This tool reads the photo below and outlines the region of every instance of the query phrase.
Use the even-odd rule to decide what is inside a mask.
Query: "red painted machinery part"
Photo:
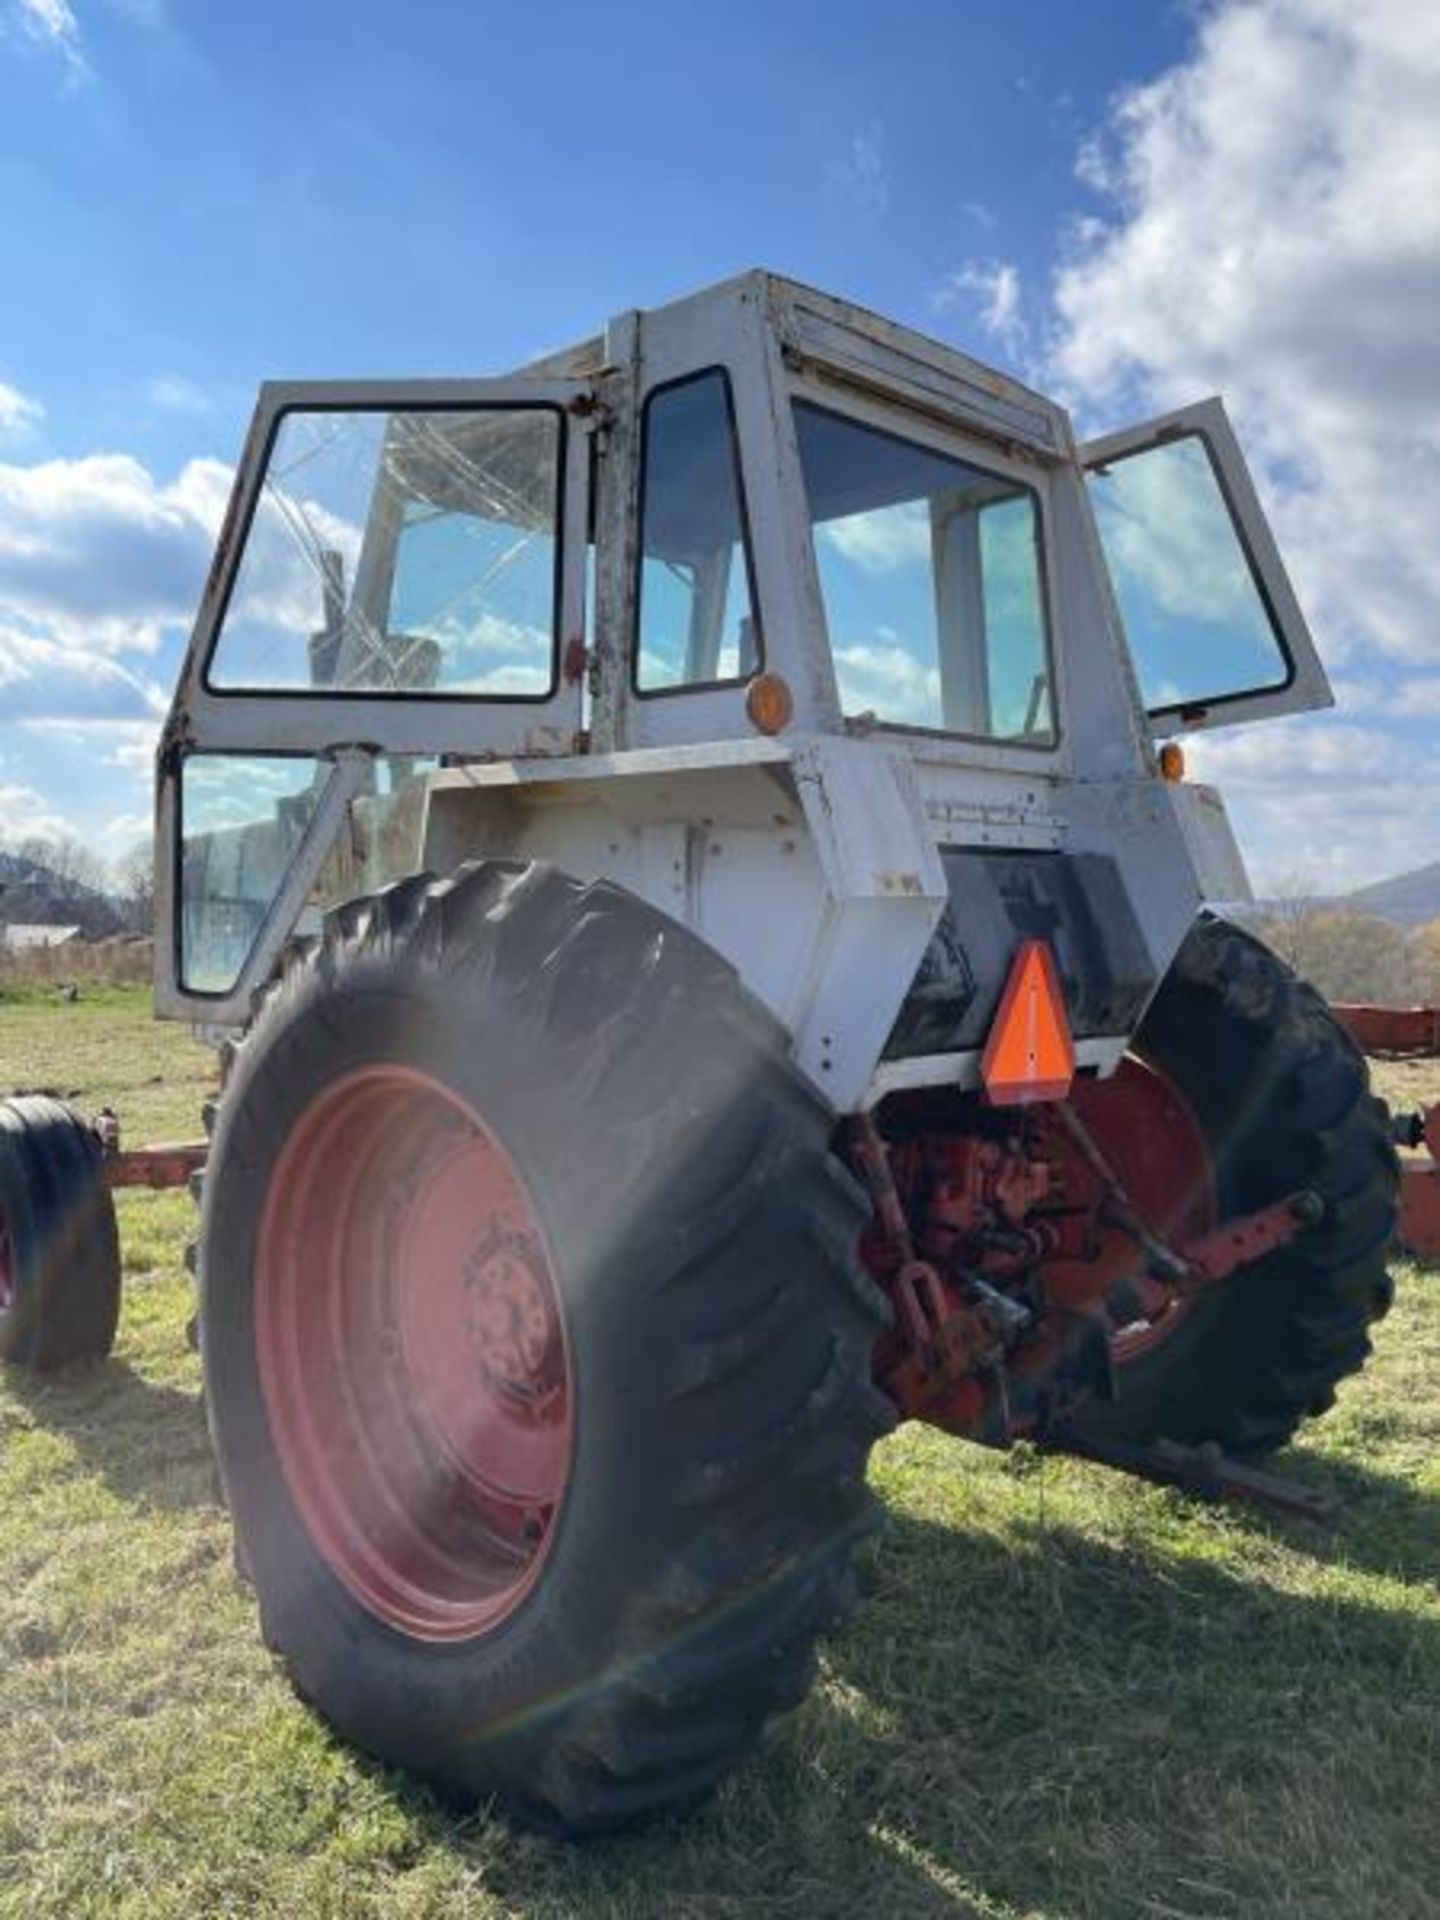
[[[1402,1176],[1398,1235],[1404,1250],[1420,1259],[1440,1262],[1440,1169],[1433,1158],[1402,1159]]]
[[[1402,1161],[1401,1207],[1398,1234],[1403,1249],[1426,1260],[1440,1260],[1440,1130],[1440,1106],[1432,1106],[1423,1115],[1422,1132],[1432,1158]],[[1440,1055],[1440,1007],[1397,1008],[1357,1003],[1332,1004],[1332,1011],[1366,1053],[1431,1057]]]
[[[1157,1069],[1127,1055],[1111,1078],[1078,1077],[1072,1092],[1072,1107],[1104,1154],[1135,1209],[1156,1238],[1173,1250],[1215,1229],[1220,1220],[1212,1154],[1198,1120],[1171,1081]],[[1048,1293],[1078,1307],[1094,1306],[1123,1285],[1135,1303],[1136,1313],[1111,1336],[1114,1359],[1120,1367],[1167,1340],[1191,1310],[1196,1296],[1178,1293],[1146,1273],[1143,1252],[1128,1233],[1098,1219],[1093,1256],[1084,1262],[1058,1261],[1043,1269]],[[1070,1149],[1062,1164],[1066,1195],[1085,1198],[1103,1215],[1103,1191],[1079,1154]],[[1056,1126],[1053,1144],[1063,1153],[1070,1147],[1066,1135]]]
[[[410,1638],[445,1643],[479,1636],[505,1620],[532,1589],[549,1550],[571,1469],[573,1384],[562,1302],[544,1230],[531,1196],[506,1150],[470,1105],[431,1076],[395,1063],[359,1069],[323,1092],[298,1119],[273,1172],[259,1236],[255,1280],[255,1341],[260,1382],[284,1479],[312,1542],[337,1577],[374,1616]]]
[[[1126,1317],[1112,1332],[1114,1360],[1122,1367],[1170,1337],[1192,1309],[1194,1297],[1154,1278],[1146,1250],[1118,1216],[1115,1187],[1123,1188],[1130,1218],[1172,1249],[1201,1240],[1219,1224],[1212,1159],[1199,1122],[1166,1077],[1129,1057],[1109,1080],[1077,1079],[1072,1104],[1096,1153],[1088,1154],[1051,1107],[1016,1114],[1011,1139],[947,1129],[942,1116],[929,1128],[925,1096],[906,1097],[893,1119],[901,1138],[884,1156],[883,1172],[861,1161],[878,1209],[860,1244],[861,1261],[896,1302],[895,1325],[876,1347],[876,1376],[906,1414],[958,1432],[975,1432],[986,1418],[987,1314],[966,1292],[966,1272],[999,1286],[1018,1272],[1013,1249],[1030,1244],[1042,1309],[1058,1326],[1123,1305]],[[1034,1363],[1044,1354],[1044,1322],[1026,1352]]]
[[[1332,1004],[1331,1010],[1364,1052],[1376,1054],[1440,1055],[1440,1008],[1424,1007],[1398,1008],[1356,1003]]]
[[[185,1186],[194,1173],[202,1169],[208,1155],[208,1142],[201,1141],[192,1143],[160,1144],[132,1150],[118,1150],[106,1153],[102,1161],[102,1179],[107,1188],[143,1187],[158,1190]]]

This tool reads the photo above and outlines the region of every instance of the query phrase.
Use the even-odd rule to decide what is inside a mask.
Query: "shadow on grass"
[[[81,1365],[47,1377],[8,1372],[5,1385],[39,1425],[70,1440],[85,1468],[97,1475],[114,1494],[127,1502],[174,1511],[215,1505],[213,1458],[199,1395],[149,1381],[123,1360],[111,1359],[102,1365]]]
[[[1282,1456],[1276,1469],[1304,1484],[1337,1495],[1342,1505],[1333,1522],[1318,1524],[1252,1508],[1231,1508],[1253,1536],[1275,1540],[1318,1561],[1338,1568],[1347,1567],[1440,1587],[1440,1495],[1427,1493],[1397,1476],[1363,1467],[1348,1459],[1296,1454]]]
[[[1208,1561],[1115,1547],[1062,1528],[1019,1527],[1013,1541],[896,1518],[870,1562],[870,1598],[828,1652],[828,1682],[705,1809],[608,1841],[567,1848],[510,1835],[486,1818],[460,1828],[401,1788],[430,1840],[458,1853],[489,1891],[522,1915],[936,1915],[1206,1920],[1435,1918],[1440,1837],[1432,1812],[1440,1789],[1440,1616],[1375,1607],[1353,1586],[1302,1597]]]
[[[1433,1580],[1440,1557],[1440,1505],[1391,1477],[1345,1462],[1296,1455],[1286,1464],[1298,1477],[1340,1490],[1347,1505],[1331,1530],[1233,1508],[1254,1544],[1241,1573],[1217,1557],[1237,1544],[1234,1529],[1120,1545],[1019,1512],[999,1535],[895,1515],[865,1565],[868,1599],[827,1650],[827,1682],[707,1807],[605,1842],[571,1847],[517,1836],[487,1816],[459,1824],[420,1790],[387,1773],[386,1789],[413,1820],[416,1850],[444,1850],[491,1895],[528,1920],[640,1920],[640,1916],[979,1916],[981,1920],[1175,1920],[1435,1920],[1440,1856],[1440,1611],[1418,1586],[1393,1607],[1380,1605],[1363,1572]],[[115,1363],[52,1380],[11,1382],[36,1421],[64,1435],[120,1498],[176,1510],[211,1504],[211,1460],[198,1398]],[[1297,1563],[1266,1543],[1300,1549],[1318,1565],[1296,1594]]]

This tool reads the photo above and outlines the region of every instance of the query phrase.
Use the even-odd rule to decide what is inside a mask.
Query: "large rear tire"
[[[493,1795],[528,1822],[578,1833],[617,1824],[705,1792],[742,1758],[769,1715],[808,1690],[815,1640],[848,1599],[851,1551],[869,1516],[865,1460],[894,1413],[870,1383],[870,1348],[886,1308],[853,1257],[868,1203],[826,1148],[834,1117],[788,1063],[784,1034],[710,948],[613,884],[582,886],[547,867],[484,863],[440,883],[421,877],[331,915],[322,942],[295,946],[238,1052],[220,1104],[202,1201],[201,1344],[216,1454],[267,1632],[300,1690],[351,1740],[467,1803]]]
[[[120,1306],[121,1278],[119,1247],[113,1201],[103,1182],[103,1152],[94,1130],[64,1103],[49,1096],[34,1094],[0,1100],[0,1360],[42,1373],[79,1360],[105,1358],[113,1346]]]
[[[1207,914],[1193,928],[1142,1025],[1133,1049],[1185,1104],[1207,1149],[1216,1209],[1221,1219],[1257,1210],[1303,1187],[1317,1191],[1326,1205],[1321,1223],[1254,1266],[1244,1268],[1153,1329],[1116,1330],[1117,1401],[1090,1405],[1070,1424],[1086,1437],[1146,1444],[1162,1437],[1184,1443],[1214,1442],[1239,1455],[1261,1455],[1284,1445],[1302,1421],[1331,1407],[1339,1381],[1360,1369],[1371,1350],[1367,1328],[1387,1310],[1393,1289],[1385,1265],[1396,1222],[1399,1172],[1382,1105],[1370,1095],[1366,1061],[1317,993],[1298,978],[1258,938]]]

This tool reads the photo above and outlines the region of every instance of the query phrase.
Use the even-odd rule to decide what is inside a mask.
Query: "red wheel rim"
[[[526,1187],[506,1152],[472,1108],[438,1080],[407,1066],[383,1065],[356,1071],[327,1090],[301,1115],[276,1165],[260,1230],[255,1286],[257,1363],[271,1431],[287,1486],[315,1546],[337,1577],[368,1610],[396,1630],[424,1641],[453,1641],[490,1631],[514,1611],[534,1585],[551,1544],[571,1464],[573,1389],[563,1310],[547,1240]]]
[[[5,1313],[12,1307],[18,1283],[13,1239],[8,1214],[4,1208],[0,1206],[0,1315]]]
[[[1170,1080],[1157,1068],[1128,1055],[1110,1080],[1078,1080],[1071,1099],[1141,1215],[1161,1240],[1174,1247],[1215,1227],[1219,1219],[1212,1155],[1198,1120]],[[1135,1314],[1113,1330],[1110,1343],[1115,1364],[1121,1368],[1162,1345],[1193,1312],[1200,1295],[1179,1293],[1144,1274],[1132,1241],[1122,1235],[1113,1235],[1101,1258],[1114,1267],[1111,1284],[1124,1280],[1136,1306]]]

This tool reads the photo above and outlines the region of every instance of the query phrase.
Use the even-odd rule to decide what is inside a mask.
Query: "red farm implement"
[[[1440,1101],[1415,1110],[1392,1115],[1392,1139],[1403,1151],[1399,1240],[1407,1252],[1424,1259],[1440,1259],[1440,1130]],[[1397,1059],[1440,1058],[1440,1007],[1395,1008],[1363,1004],[1341,1004],[1333,1010],[1368,1055]]]

